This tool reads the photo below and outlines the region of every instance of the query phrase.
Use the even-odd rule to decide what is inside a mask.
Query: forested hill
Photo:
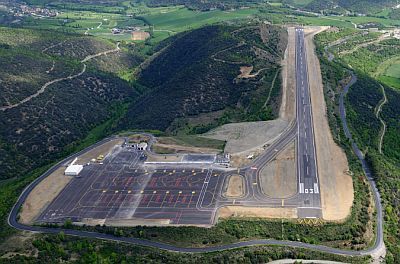
[[[249,5],[264,2],[260,0],[219,0],[221,1],[215,0],[204,1],[198,0],[147,0],[146,3],[148,6],[155,7],[165,6],[180,5],[185,5],[187,8],[196,10],[207,11],[205,10],[219,9],[224,10],[241,8],[251,6]]]
[[[280,100],[280,62],[286,47],[287,37],[286,30],[282,28],[263,24],[241,28],[237,27],[219,25],[206,27],[179,35],[171,43],[167,43],[158,56],[151,61],[141,72],[137,82],[151,92],[138,103],[131,105],[126,117],[121,124],[124,128],[151,129],[166,130],[175,119],[196,116],[209,113],[224,113],[217,122],[223,122],[267,120],[275,118]],[[251,68],[248,78],[240,78],[240,70],[245,66]],[[208,126],[207,122],[203,119],[202,126]]]
[[[72,143],[87,136],[91,129],[107,120],[126,106],[137,94],[129,84],[110,72],[132,67],[140,63],[140,58],[126,52],[124,47],[117,51],[116,44],[90,37],[53,32],[50,34],[44,30],[16,29],[0,27],[0,166],[0,180],[25,174],[33,169],[51,162],[65,155],[67,148],[72,148]],[[96,54],[100,56],[83,61],[90,56]],[[100,55],[107,51],[111,51],[105,56]]]

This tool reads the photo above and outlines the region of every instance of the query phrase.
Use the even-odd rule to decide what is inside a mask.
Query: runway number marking
[[[307,195],[309,193],[312,194],[314,193],[314,189],[307,189],[307,188],[304,190]]]

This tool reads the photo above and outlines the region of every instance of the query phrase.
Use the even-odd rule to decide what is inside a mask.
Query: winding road
[[[45,178],[57,169],[61,165],[74,158],[98,146],[115,138],[115,137],[107,138],[85,149],[66,158],[55,165],[45,173],[36,179],[24,189],[10,213],[8,219],[8,224],[16,229],[34,232],[49,233],[57,234],[62,231],[68,235],[129,243],[138,245],[158,248],[164,250],[185,253],[202,253],[219,251],[258,245],[269,245],[286,246],[298,248],[303,248],[327,253],[344,255],[349,256],[362,256],[374,254],[378,252],[384,247],[383,236],[383,225],[381,199],[377,188],[370,171],[359,148],[353,140],[349,129],[347,125],[344,98],[349,89],[357,80],[356,76],[352,72],[352,79],[346,86],[340,97],[340,115],[346,137],[350,140],[353,150],[361,162],[364,171],[371,186],[375,200],[375,205],[377,212],[377,222],[376,239],[373,245],[368,249],[357,251],[334,248],[321,245],[310,244],[294,241],[285,241],[269,239],[259,239],[234,243],[230,244],[199,248],[193,248],[181,247],[154,241],[144,239],[128,237],[119,237],[109,234],[67,229],[59,228],[51,228],[25,225],[18,222],[18,215],[20,208],[31,191]],[[275,143],[273,143],[271,149],[278,148],[280,149],[293,141],[297,134],[297,122],[293,122],[290,126]],[[255,164],[262,164],[273,158],[277,154],[273,151],[269,151],[255,160]]]
[[[120,50],[119,45],[120,43],[118,42],[115,49],[109,50],[86,56],[85,58],[80,61],[80,62],[84,64],[82,69],[79,73],[65,77],[55,79],[45,83],[46,84],[42,85],[40,89],[33,94],[23,99],[17,103],[5,106],[0,107],[0,110],[3,111],[17,107],[20,105],[25,103],[45,92],[46,89],[52,84],[67,80],[71,80],[76,78],[80,76],[86,72],[87,67],[88,66],[84,63],[94,58],[111,53],[116,52]],[[53,48],[63,43],[63,42],[58,43],[60,44],[56,44],[42,50],[42,53],[51,48]],[[54,66],[54,64],[52,68],[53,70]]]

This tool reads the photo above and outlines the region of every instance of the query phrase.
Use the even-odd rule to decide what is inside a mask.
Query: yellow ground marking
[[[177,192],[180,194],[182,194],[182,191]]]
[[[153,191],[153,194],[156,194],[157,192],[158,191]]]

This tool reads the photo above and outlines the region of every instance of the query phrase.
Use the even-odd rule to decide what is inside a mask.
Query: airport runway
[[[318,175],[317,160],[314,133],[311,101],[310,94],[310,89],[308,79],[308,72],[306,56],[306,51],[304,43],[304,30],[301,28],[296,28],[295,32],[296,36],[296,95],[297,129],[297,173],[299,188],[299,193],[303,200],[303,204],[298,207],[298,214],[299,218],[318,218],[322,217]]]

